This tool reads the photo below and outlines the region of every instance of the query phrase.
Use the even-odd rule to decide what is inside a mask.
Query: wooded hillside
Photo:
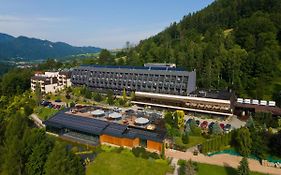
[[[178,23],[173,23],[167,28],[155,36],[142,41],[135,48],[125,49],[116,55],[125,59],[118,59],[117,64],[142,65],[147,62],[170,62],[175,63],[180,67],[190,70],[196,69],[197,73],[197,85],[201,88],[212,88],[216,89],[225,88],[230,88],[235,90],[239,96],[263,99],[268,99],[280,100],[281,80],[281,63],[280,59],[281,29],[281,0],[217,0],[207,7],[196,13],[187,15]]]

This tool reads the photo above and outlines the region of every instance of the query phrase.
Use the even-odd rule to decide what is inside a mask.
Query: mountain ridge
[[[100,52],[101,48],[89,46],[77,47],[64,42],[53,42],[48,40],[44,40],[35,38],[31,38],[26,36],[21,36],[15,37],[4,33],[0,33],[0,60],[9,60],[15,58],[20,58],[24,60],[36,60],[52,58],[61,58],[73,55],[91,53],[95,53]]]

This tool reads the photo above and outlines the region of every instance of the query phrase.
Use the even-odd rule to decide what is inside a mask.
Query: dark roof
[[[88,118],[80,116],[65,113],[65,111],[61,111],[51,118],[45,121],[44,122],[45,125],[54,127],[60,129],[66,128],[90,134],[100,135],[105,134],[112,136],[118,137],[129,138],[139,138],[148,140],[152,140],[158,142],[162,142],[165,136],[165,133],[160,133],[152,131],[148,131],[140,128],[136,128],[120,124],[110,122],[92,118]]]
[[[156,142],[161,142],[164,138],[165,135],[163,134],[158,133],[150,131],[142,130],[143,129],[130,128],[128,132],[129,135],[134,135],[139,138],[142,139],[149,140],[158,141]]]
[[[84,132],[90,134],[100,135],[104,128],[109,125],[107,122],[95,119],[88,118],[84,117],[78,117],[74,115],[63,113],[65,112],[60,112],[56,114],[56,115],[44,122],[45,125],[49,125],[54,127],[65,128],[72,129],[78,131]]]
[[[281,108],[274,106],[276,107],[266,106],[259,105],[249,104],[235,102],[234,105],[235,107],[239,108],[243,108],[254,109],[256,113],[257,112],[269,112],[273,114],[274,115],[281,116]]]
[[[163,67],[151,67],[135,66],[119,66],[103,65],[83,65],[80,67],[87,67],[102,68],[118,69],[135,69],[150,70],[158,70],[173,71],[186,71],[185,69],[179,68]]]
[[[51,78],[47,77],[41,76],[32,76],[31,79],[36,80],[40,80],[45,81]]]
[[[104,129],[103,133],[109,135],[120,137],[124,137],[123,136],[124,131],[127,129],[127,126],[114,123],[110,123],[109,126]]]
[[[72,77],[71,76],[71,71],[61,71],[60,70],[59,75],[64,75],[68,78]]]

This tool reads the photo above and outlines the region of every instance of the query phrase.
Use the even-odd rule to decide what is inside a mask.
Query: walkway
[[[182,152],[174,150],[168,149],[166,149],[165,155],[172,158],[177,159],[182,159],[187,160],[191,159],[193,161],[203,163],[216,165],[220,166],[224,166],[236,168],[238,167],[240,160],[241,162],[242,157],[230,155],[228,154],[218,154],[210,157],[205,155],[201,154],[194,156],[192,152]],[[281,173],[281,169],[270,167],[262,166],[257,160],[249,159],[248,158],[249,166],[250,170],[256,172],[267,173],[276,175],[280,175]]]
[[[31,117],[29,118],[33,120],[35,125],[40,128],[44,128],[45,126],[40,118],[35,114],[31,114],[30,116]]]

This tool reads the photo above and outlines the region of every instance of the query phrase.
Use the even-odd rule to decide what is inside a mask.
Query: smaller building
[[[164,141],[166,132],[158,128],[154,130],[148,130],[148,129],[130,125],[111,122],[111,120],[103,120],[99,118],[91,118],[79,115],[75,115],[64,111],[61,111],[51,118],[43,122],[46,126],[46,130],[52,132],[59,134],[62,138],[71,135],[79,135],[79,140],[85,140],[87,139],[86,144],[92,144],[90,140],[95,140],[96,144],[110,144],[114,145],[127,147],[131,148],[141,146],[145,147],[147,150],[152,151],[160,152],[163,148],[162,146]],[[113,116],[117,116],[115,112]]]
[[[61,71],[59,72],[54,72],[36,73],[31,79],[31,90],[35,92],[36,86],[40,86],[39,87],[42,93],[53,93],[61,90],[72,85],[70,80],[71,76],[71,72],[67,71]]]

